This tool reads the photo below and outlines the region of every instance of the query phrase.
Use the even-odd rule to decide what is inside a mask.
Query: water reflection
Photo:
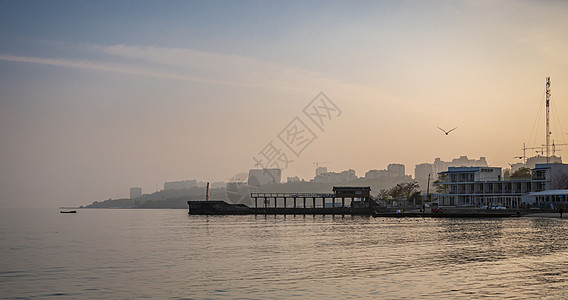
[[[498,260],[503,257],[502,241],[507,238],[503,230],[504,224],[502,219],[495,220],[475,219],[448,219],[439,221],[438,231],[434,233],[442,246],[436,254],[433,259],[440,262],[455,264],[462,264],[472,262],[486,262]]]
[[[5,264],[0,272],[0,289],[7,298],[24,297],[90,298],[241,298],[248,299],[271,298],[419,298],[442,299],[491,297],[536,298],[562,295],[568,288],[568,244],[563,234],[568,228],[565,220],[520,218],[495,220],[475,219],[398,219],[340,216],[189,216],[183,211],[121,211],[92,210],[79,213],[81,218],[64,218],[55,213],[52,220],[34,225],[19,223],[19,227],[0,225],[2,243],[0,257]]]

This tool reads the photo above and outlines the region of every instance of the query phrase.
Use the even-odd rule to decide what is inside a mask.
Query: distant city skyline
[[[224,184],[232,182],[237,182],[246,183],[254,187],[262,186],[268,184],[292,182],[302,181],[320,183],[335,183],[348,182],[352,180],[363,179],[399,178],[405,180],[409,178],[419,182],[422,190],[425,191],[428,174],[432,175],[431,180],[431,186],[438,173],[447,171],[449,167],[488,167],[485,156],[478,159],[472,158],[463,155],[445,162],[439,158],[435,158],[432,163],[421,163],[414,166],[414,175],[406,173],[404,164],[394,163],[389,163],[386,169],[370,169],[362,176],[357,175],[356,171],[352,169],[344,170],[328,170],[327,167],[319,166],[315,167],[315,176],[312,177],[302,178],[296,175],[288,176],[286,181],[282,179],[282,169],[268,169],[258,168],[249,170],[248,175],[244,172],[236,176],[225,181],[219,181],[211,183],[213,188],[225,188]],[[163,190],[171,190],[190,189],[196,187],[205,187],[207,183],[197,178],[165,182],[163,185]],[[533,169],[534,165],[524,165],[519,163],[502,169],[514,171],[523,165]],[[539,162],[544,163],[543,157],[533,157],[533,159],[540,158]],[[561,163],[561,161],[553,161],[553,163]]]
[[[517,162],[524,142],[529,147],[544,145],[544,99],[545,77],[551,76],[553,141],[558,145],[567,143],[568,124],[562,116],[568,109],[568,40],[564,29],[568,28],[568,3],[564,1],[382,1],[360,2],[324,1],[302,2],[278,1],[135,1],[0,1],[0,207],[41,207],[74,206],[112,197],[128,197],[130,186],[152,191],[166,182],[196,178],[201,181],[220,182],[255,167],[253,159],[269,142],[283,140],[286,126],[297,125],[306,105],[322,92],[341,110],[340,116],[319,129],[315,124],[309,139],[295,149],[287,149],[290,163],[281,177],[313,178],[315,162],[328,162],[328,170],[353,170],[360,176],[372,169],[381,169],[393,162],[404,164],[411,175],[415,165],[438,157],[445,161],[464,155],[475,158],[486,157],[488,165],[505,167]],[[446,135],[443,130],[457,129]]]

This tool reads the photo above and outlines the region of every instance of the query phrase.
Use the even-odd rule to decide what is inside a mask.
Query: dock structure
[[[256,192],[249,194],[254,201],[254,207],[250,207],[242,205],[225,203],[224,201],[188,201],[189,209],[189,214],[263,214],[308,215],[312,214],[316,215],[371,215],[377,206],[377,204],[370,195],[370,187],[333,187],[334,193],[290,193]]]
[[[251,193],[251,199],[254,199],[255,208],[259,208],[259,198],[261,201],[261,208],[270,208],[268,207],[276,208],[280,207],[284,208],[288,208],[288,200],[292,200],[293,208],[309,208],[326,207],[326,199],[331,199],[331,207],[335,207],[335,195],[327,193]],[[345,207],[345,201],[343,201],[341,207]]]
[[[473,209],[463,209],[448,211],[426,212],[400,212],[390,211],[380,207],[370,195],[370,187],[333,187],[334,193],[265,193],[257,192],[250,195],[254,202],[254,207],[250,207],[243,204],[231,204],[224,201],[188,201],[189,215],[343,215],[355,215],[379,217],[393,217],[400,218],[405,217],[458,218],[492,218],[517,217],[521,215],[519,211],[496,211]]]
[[[254,199],[255,209],[259,209],[259,199],[262,201],[261,208],[288,208],[288,200],[291,199],[294,209],[301,208],[351,208],[372,207],[374,203],[371,198],[370,191],[370,187],[333,187],[334,193],[263,193],[259,192],[255,193],[251,193],[251,199]],[[341,198],[341,203],[336,201]],[[346,206],[346,199],[349,201]]]

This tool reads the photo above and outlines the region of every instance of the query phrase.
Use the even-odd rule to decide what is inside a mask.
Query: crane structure
[[[318,168],[320,164],[328,164],[332,162],[321,162],[317,161],[312,163],[317,167],[315,168]]]
[[[554,140],[553,139],[551,147],[552,149],[552,156],[555,156],[556,148],[556,146],[564,146],[568,145],[568,144],[555,144]],[[544,144],[543,146],[545,146]]]
[[[542,145],[537,147],[525,147],[524,143],[521,149],[523,153],[522,156],[515,156],[514,158],[522,159],[524,164],[526,161],[526,150],[535,150],[535,152],[539,155],[544,154],[542,155],[546,155],[546,145]],[[550,148],[552,149],[551,153],[551,157],[556,155],[556,146],[568,146],[568,144],[555,144],[554,139]]]
[[[544,145],[539,147],[525,147],[523,143],[523,149],[522,147],[523,155],[517,158],[519,158],[524,159],[523,163],[525,163],[526,157],[526,150],[535,150],[535,151],[538,155],[539,153],[541,154],[545,153],[545,147]]]
[[[523,143],[523,146],[521,150],[522,150],[522,156],[517,156],[513,157],[516,158],[521,159],[523,164],[527,163],[526,162],[526,150],[529,149],[534,149],[532,148],[527,148],[525,145],[525,143]]]

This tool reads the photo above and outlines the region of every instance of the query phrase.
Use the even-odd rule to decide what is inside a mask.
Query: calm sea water
[[[145,298],[172,299],[205,298],[220,299],[315,298],[389,298],[453,299],[458,298],[535,298],[568,299],[568,219],[520,218],[494,220],[472,219],[396,219],[360,217],[298,216],[188,216],[185,210],[80,210],[78,214],[59,214],[58,210],[0,210],[0,298],[105,299],[132,299]]]

